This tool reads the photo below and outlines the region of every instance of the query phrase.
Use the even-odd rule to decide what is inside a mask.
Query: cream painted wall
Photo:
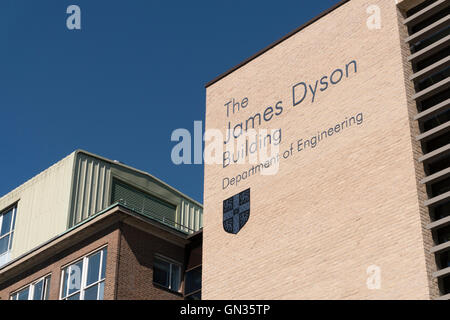
[[[0,199],[0,211],[17,202],[17,212],[13,243],[11,253],[11,260],[23,254],[66,230],[67,221],[69,209],[69,200],[74,159],[74,152],[51,167],[28,181],[16,189],[1,198]]]

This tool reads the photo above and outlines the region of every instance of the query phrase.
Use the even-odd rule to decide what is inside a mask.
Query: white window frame
[[[61,272],[61,282],[59,298],[61,300],[69,300],[69,298],[74,296],[80,293],[80,301],[84,299],[86,290],[90,289],[90,288],[105,282],[106,278],[106,265],[105,268],[105,277],[100,279],[93,283],[87,286],[87,278],[89,263],[89,258],[94,255],[100,252],[99,276],[101,276],[101,271],[103,268],[103,255],[106,253],[107,256],[107,245],[93,251],[86,255],[74,261],[63,266]],[[63,298],[63,293],[65,277],[65,271],[68,267],[71,271],[71,266],[78,263],[78,262],[82,261],[82,266],[81,285],[79,289],[69,295],[69,285],[67,285],[65,296]],[[99,295],[100,291],[98,291],[97,296],[97,300],[99,300]],[[69,275],[71,273],[69,270]]]
[[[156,253],[153,260],[157,259],[165,262],[170,264],[169,278],[168,283],[168,287],[153,281],[156,285],[160,286],[167,289],[171,291],[180,293],[182,288],[182,275],[183,265],[180,263],[174,260]],[[172,282],[173,266],[175,266],[179,268],[179,286],[177,290],[174,289],[170,286],[172,286]],[[154,270],[154,266],[153,264],[153,268]]]
[[[29,288],[29,291],[27,300],[33,300],[34,294],[35,285],[40,282],[43,281],[43,298],[45,299],[39,299],[42,300],[46,300],[45,298],[47,295],[49,289],[49,285],[51,281],[51,273],[48,274],[38,279],[14,292],[10,295],[10,300],[19,300],[15,297],[22,291],[28,288]],[[49,278],[49,282],[47,284],[47,278]]]
[[[6,255],[11,252],[15,227],[15,223],[17,211],[17,204],[11,206],[4,210],[0,212],[0,231],[2,227],[3,219],[4,215],[12,210],[12,215],[10,228],[9,232],[4,235],[0,237],[0,240],[8,236],[9,236],[8,247],[7,251],[3,252],[5,253],[0,253],[0,257]]]

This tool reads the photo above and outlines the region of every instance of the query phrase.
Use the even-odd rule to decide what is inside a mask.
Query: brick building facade
[[[202,206],[150,175],[117,162],[108,160],[83,151],[78,151],[71,155],[0,199],[0,227],[2,239],[0,257],[0,299],[25,300],[142,300],[201,299]]]
[[[449,0],[405,0],[401,1],[371,0],[345,0],[207,84],[206,130],[221,130],[224,137],[223,164],[206,165],[204,203],[205,215],[203,266],[203,297],[207,299],[450,299],[450,216],[449,57]],[[249,202],[243,205],[241,200],[247,189]]]
[[[0,275],[0,299],[5,300],[10,298],[39,279],[50,276],[50,280],[47,288],[49,300],[57,300],[62,298],[63,290],[62,270],[67,266],[102,249],[106,249],[106,264],[103,300],[161,300],[184,299],[185,295],[184,286],[185,281],[184,276],[180,277],[179,288],[167,288],[164,284],[158,283],[154,277],[155,259],[173,262],[180,267],[181,275],[185,275],[187,270],[201,267],[201,259],[196,259],[192,252],[196,250],[201,252],[201,232],[189,236],[182,234],[146,220],[129,210],[118,205],[109,209],[85,223],[50,241],[34,251],[25,255],[3,269]],[[72,282],[76,285],[75,277]]]

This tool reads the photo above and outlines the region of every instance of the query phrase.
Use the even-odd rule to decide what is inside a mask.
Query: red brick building
[[[83,218],[72,226],[25,252],[11,259],[0,267],[0,299],[5,300],[144,300],[201,299],[202,230],[200,224],[188,223],[194,221],[194,206],[201,210],[200,206],[151,176],[127,168],[125,176],[123,165],[110,162],[112,175],[109,189],[111,193],[108,206]],[[19,223],[19,218],[26,204],[27,188],[35,188],[40,185],[35,181],[28,186],[18,189],[19,199],[10,203],[7,208],[15,208],[0,211],[0,223],[8,226],[9,234],[17,235],[10,240],[12,247],[21,240],[26,224],[23,220]],[[93,196],[94,190],[99,191],[99,179],[86,177],[86,172],[95,176],[95,162],[106,161],[89,154],[94,170],[84,170],[84,189],[88,190],[80,199],[86,199],[87,195]],[[48,229],[41,230],[38,221],[29,227],[32,234],[47,233]],[[53,198],[44,199],[40,196],[39,201],[58,201]],[[49,179],[53,174],[46,172],[43,179]],[[188,206],[190,213],[183,216],[183,212]],[[12,196],[8,195],[0,199],[0,203]],[[42,211],[41,216],[51,215]],[[78,202],[74,207],[85,205]],[[51,219],[47,219],[46,223],[52,224]],[[84,151],[81,156],[86,158]],[[34,206],[43,206],[35,203]]]
[[[102,299],[138,300],[149,299],[195,299],[200,297],[201,283],[201,245],[202,235],[201,231],[190,235],[180,233],[158,223],[149,220],[132,211],[117,204],[100,213],[94,217],[26,254],[3,268],[0,277],[0,299],[23,299],[28,294],[37,298],[40,294],[47,299],[53,300],[64,299]],[[84,263],[79,275],[74,267],[68,274],[68,267]],[[49,279],[37,289],[36,283],[40,284],[41,279]],[[94,259],[102,255],[101,259]]]

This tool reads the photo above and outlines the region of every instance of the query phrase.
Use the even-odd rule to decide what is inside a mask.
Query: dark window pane
[[[78,294],[80,293],[76,294],[68,298],[67,300],[80,300],[80,294]]]
[[[181,271],[179,266],[172,264],[172,268],[171,283],[170,289],[176,291],[178,291],[180,286]]]
[[[441,180],[436,183],[433,183],[431,186],[431,192],[433,197],[440,195],[449,191],[450,191],[450,178],[446,178],[446,179]]]
[[[96,282],[99,280],[101,252],[98,252],[88,258],[88,267],[87,282],[87,286]]]
[[[68,293],[69,295],[81,289],[81,280],[83,268],[83,261],[79,261],[79,262],[75,264],[70,267],[70,273],[68,281],[68,288],[69,292]]]
[[[0,239],[0,256],[8,251],[8,247],[9,241],[10,236],[9,235]]]
[[[447,276],[447,277],[443,279],[443,293],[446,294],[450,294],[450,276]]]
[[[155,259],[153,277],[154,277],[153,281],[156,283],[166,287],[169,287],[169,283],[170,265],[169,263],[164,261],[158,260]]]
[[[33,300],[42,300],[43,298],[44,280],[40,280],[42,281],[37,282],[34,286]]]
[[[441,244],[450,241],[450,226],[449,226],[442,228],[437,231],[439,242]]]
[[[0,233],[0,237],[3,236],[11,231],[11,224],[13,211],[12,210],[4,214],[3,215],[3,216]]]
[[[84,296],[84,300],[97,300],[97,297],[99,285],[96,285],[86,290]]]
[[[201,268],[197,268],[186,273],[185,293],[186,295],[190,293],[201,289]]]
[[[107,250],[105,249],[103,249],[102,266],[101,275],[101,279],[105,279],[106,270],[106,266]]]
[[[450,267],[450,251],[446,251],[440,254],[440,268],[442,269],[446,269],[444,268]]]
[[[18,293],[18,297],[17,300],[28,300],[29,292],[29,287],[27,287],[27,288],[23,290]]]

